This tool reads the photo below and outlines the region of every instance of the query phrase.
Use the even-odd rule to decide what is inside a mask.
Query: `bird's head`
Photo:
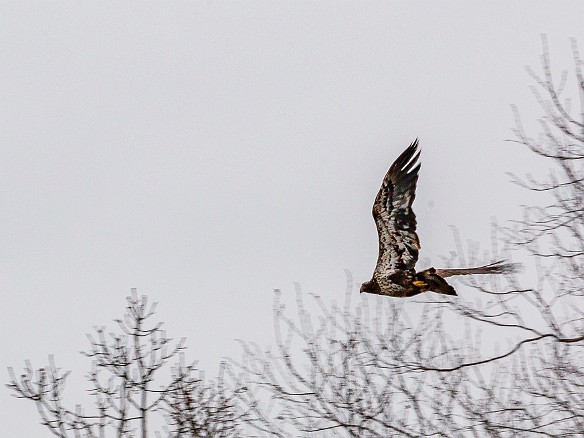
[[[374,293],[374,287],[373,280],[371,280],[361,284],[360,293]]]

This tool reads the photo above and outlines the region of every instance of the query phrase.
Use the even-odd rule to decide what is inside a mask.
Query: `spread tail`
[[[470,268],[437,269],[436,274],[443,278],[459,275],[486,274],[506,274],[518,272],[522,265],[518,263],[507,263],[503,260],[489,264],[480,267]]]

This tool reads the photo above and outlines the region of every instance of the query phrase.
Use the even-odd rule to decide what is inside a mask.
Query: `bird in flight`
[[[514,272],[519,265],[501,261],[474,268],[450,269],[440,269],[430,268],[419,272],[415,271],[420,245],[416,230],[416,218],[412,208],[420,167],[419,160],[418,140],[416,139],[393,163],[385,176],[373,206],[373,216],[377,227],[379,244],[379,253],[372,279],[362,284],[360,292],[399,297],[410,297],[423,292],[431,291],[448,295],[457,295],[455,289],[446,282],[445,278],[456,275],[483,274],[498,274]]]

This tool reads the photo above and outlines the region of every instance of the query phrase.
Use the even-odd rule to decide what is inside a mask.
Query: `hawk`
[[[416,218],[412,208],[420,167],[419,160],[418,140],[416,139],[393,163],[384,178],[374,203],[372,213],[377,227],[379,244],[379,253],[372,279],[362,284],[360,292],[399,297],[410,297],[423,292],[431,291],[448,295],[457,295],[455,289],[446,282],[445,278],[456,275],[483,274],[497,274],[514,272],[518,265],[501,261],[474,268],[452,269],[439,269],[431,268],[418,272],[414,271],[420,245],[416,230]]]

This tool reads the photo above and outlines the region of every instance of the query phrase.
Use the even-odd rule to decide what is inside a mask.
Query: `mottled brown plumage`
[[[483,274],[496,274],[514,272],[518,265],[499,262],[475,268],[449,269],[438,269],[431,268],[418,272],[414,271],[420,245],[416,230],[416,218],[412,208],[420,167],[419,160],[418,140],[416,139],[393,163],[385,176],[373,206],[373,216],[377,227],[379,242],[379,253],[377,263],[371,280],[362,284],[361,292],[400,297],[409,297],[428,291],[449,295],[458,295],[453,287],[448,284],[444,278],[456,275]]]

